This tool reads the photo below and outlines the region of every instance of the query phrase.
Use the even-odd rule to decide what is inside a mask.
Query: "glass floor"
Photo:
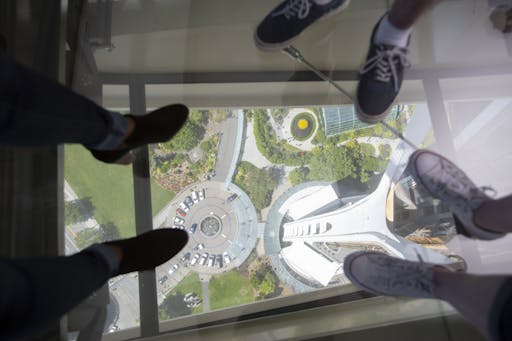
[[[73,253],[95,241],[135,235],[154,228],[169,227],[184,229],[190,232],[190,242],[178,256],[151,272],[121,276],[111,280],[105,339],[142,337],[291,305],[356,291],[343,273],[343,257],[356,250],[377,250],[406,259],[458,264],[474,274],[511,272],[512,236],[486,243],[455,235],[453,215],[440,201],[429,196],[411,177],[406,162],[414,148],[383,125],[364,125],[357,121],[352,101],[297,60],[282,52],[262,52],[255,47],[252,36],[257,23],[278,1],[221,0],[211,1],[165,0],[143,1],[135,0],[89,1],[82,13],[79,32],[79,47],[74,64],[73,89],[112,110],[139,115],[169,103],[184,103],[192,109],[189,122],[174,140],[140,149],[133,167],[99,165],[82,146],[65,146],[66,253]],[[498,1],[443,1],[421,18],[413,31],[409,55],[412,67],[407,73],[398,99],[386,123],[403,134],[415,146],[432,149],[455,161],[479,185],[491,185],[500,197],[511,192],[512,150],[507,147],[512,124],[512,38],[494,29],[488,15]],[[390,1],[354,0],[345,11],[310,28],[293,44],[306,60],[329,76],[351,96],[355,95],[359,69],[367,52],[369,36],[376,22],[389,9]]]

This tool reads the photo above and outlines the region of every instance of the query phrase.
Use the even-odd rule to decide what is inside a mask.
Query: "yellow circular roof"
[[[306,119],[303,118],[299,119],[299,120],[297,124],[299,128],[299,129],[303,130],[308,128],[309,124],[309,123]]]

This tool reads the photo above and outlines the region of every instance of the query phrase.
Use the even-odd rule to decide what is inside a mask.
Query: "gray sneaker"
[[[476,225],[473,219],[474,211],[484,203],[492,199],[485,194],[485,190],[490,188],[480,188],[475,185],[464,172],[453,163],[439,154],[426,150],[417,150],[410,156],[409,161],[410,168],[416,181],[420,182],[427,191],[433,196],[443,201],[458,219],[461,224],[457,224],[457,228],[458,232],[469,237],[487,240],[497,239],[503,236],[503,233],[496,232],[485,229]]]
[[[377,295],[400,296],[423,298],[436,298],[434,291],[435,286],[433,268],[440,266],[434,264],[415,262],[400,259],[389,256],[383,253],[370,251],[358,251],[347,256],[344,261],[344,272],[354,285],[363,290]]]

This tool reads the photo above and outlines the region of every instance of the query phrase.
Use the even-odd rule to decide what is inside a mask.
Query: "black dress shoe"
[[[163,228],[150,231],[129,239],[124,239],[103,243],[107,245],[117,246],[122,249],[123,254],[117,275],[125,274],[136,271],[142,271],[152,269],[164,263],[179,253],[188,242],[188,233],[182,230],[167,228]]]
[[[144,145],[155,143],[166,142],[176,135],[184,125],[188,117],[189,110],[185,105],[179,104],[173,104],[158,109],[144,116],[139,116],[127,115],[135,121],[135,128],[133,132],[124,142],[125,147],[117,150],[90,150],[93,156],[97,159],[106,163],[117,163],[121,160],[125,159],[128,154],[134,149]]]

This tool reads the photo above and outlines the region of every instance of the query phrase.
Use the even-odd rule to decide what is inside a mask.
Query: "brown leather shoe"
[[[113,241],[103,243],[109,245],[116,246],[122,249],[123,254],[117,275],[138,271],[142,271],[152,269],[164,263],[179,253],[188,242],[188,233],[182,230],[167,228],[163,228],[147,232],[132,238]]]
[[[158,109],[146,115],[142,116],[127,115],[135,121],[135,128],[133,132],[124,142],[125,147],[117,150],[90,150],[93,156],[100,161],[107,163],[129,163],[133,161],[130,157],[130,151],[144,145],[168,141],[178,133],[185,123],[188,117],[189,110],[184,104],[173,104]]]

